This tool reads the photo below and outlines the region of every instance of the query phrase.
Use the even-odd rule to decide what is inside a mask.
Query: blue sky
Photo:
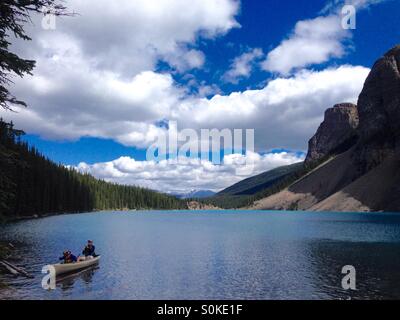
[[[155,177],[149,174],[138,177],[119,167],[141,166],[147,168],[145,153],[159,121],[176,118],[181,128],[253,128],[256,133],[256,152],[260,162],[257,173],[275,166],[300,161],[307,147],[307,142],[321,121],[325,109],[342,100],[355,100],[369,69],[375,60],[399,41],[399,25],[400,1],[392,0],[383,1],[361,0],[346,1],[357,7],[357,26],[355,30],[341,30],[338,26],[343,1],[309,0],[288,1],[222,0],[195,1],[189,10],[181,0],[153,2],[121,0],[118,7],[101,0],[95,4],[111,7],[96,15],[88,11],[89,5],[81,0],[71,0],[66,3],[82,16],[58,19],[56,30],[42,30],[39,16],[29,28],[34,40],[31,44],[15,42],[15,50],[23,54],[33,55],[39,62],[34,76],[16,82],[15,92],[27,101],[30,107],[17,114],[2,115],[5,119],[10,119],[27,132],[25,139],[54,161],[75,166],[83,162],[82,168],[99,177],[122,183],[139,184],[153,188]],[[230,173],[218,182],[211,176],[203,181],[195,179],[184,185],[183,189],[204,188],[217,190],[243,178]],[[167,176],[161,190],[175,192],[176,181]],[[128,163],[116,165],[114,161],[122,158]],[[173,167],[170,175],[175,175],[177,168]],[[270,153],[277,159],[265,158]],[[329,4],[331,9],[323,11]],[[314,49],[305,51],[308,46]]]

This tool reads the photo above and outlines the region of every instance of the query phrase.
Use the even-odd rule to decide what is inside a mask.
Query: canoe
[[[81,270],[89,267],[94,265],[98,263],[101,257],[102,256],[100,256],[93,257],[95,258],[79,262],[71,263],[66,264],[60,263],[52,265],[54,268],[56,273],[56,277],[62,274],[69,273]]]

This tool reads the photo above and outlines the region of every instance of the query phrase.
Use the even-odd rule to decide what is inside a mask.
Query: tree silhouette
[[[30,22],[30,14],[39,13],[45,14],[50,12],[55,15],[69,15],[66,10],[61,1],[53,0],[1,0],[0,5],[0,107],[8,110],[12,110],[12,105],[26,106],[25,102],[17,99],[7,88],[13,83],[12,76],[15,75],[22,77],[27,74],[32,74],[36,61],[22,58],[10,51],[10,36],[28,41],[32,39],[25,33],[24,25]]]
[[[13,123],[5,123],[0,118],[0,216],[8,218],[68,212],[68,213],[83,212],[98,210],[141,209],[187,209],[186,202],[171,196],[135,186],[120,185],[96,179],[92,175],[79,173],[75,170],[53,162],[42,155],[33,147],[20,139],[22,132],[13,128]]]

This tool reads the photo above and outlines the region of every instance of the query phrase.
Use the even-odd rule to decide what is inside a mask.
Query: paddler
[[[72,251],[67,250],[63,252],[63,256],[58,259],[60,260],[64,260],[64,264],[72,263],[77,262],[77,260],[76,256],[75,256],[70,252]]]
[[[91,256],[96,257],[95,251],[95,247],[92,240],[88,240],[87,244],[82,252],[82,254],[86,257]]]

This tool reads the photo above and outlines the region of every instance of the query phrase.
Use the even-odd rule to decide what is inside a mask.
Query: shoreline
[[[20,216],[12,217],[8,217],[0,215],[0,225],[3,224],[28,220],[33,220],[51,217],[55,216],[70,215],[90,213],[99,213],[112,211],[119,212],[125,212],[148,211],[195,211],[188,209],[105,209],[103,210],[97,209],[91,211],[73,212],[68,212],[54,213],[35,215]],[[201,210],[196,210],[196,211],[201,211],[205,211],[206,209]]]
[[[34,220],[52,217],[56,216],[69,215],[76,215],[90,213],[101,213],[113,211],[116,212],[140,212],[155,211],[188,212],[198,212],[211,211],[223,213],[225,211],[231,211],[252,212],[254,211],[261,212],[289,213],[287,212],[295,213],[317,213],[321,214],[328,213],[355,214],[353,213],[362,214],[400,214],[400,212],[370,211],[319,211],[297,210],[280,210],[282,209],[273,210],[244,208],[236,209],[217,209],[123,209],[125,210],[118,209],[114,209],[98,210],[79,212],[67,212],[50,214],[38,215],[34,215],[19,217],[14,217],[8,218],[0,215],[0,225],[19,222],[29,220]]]

